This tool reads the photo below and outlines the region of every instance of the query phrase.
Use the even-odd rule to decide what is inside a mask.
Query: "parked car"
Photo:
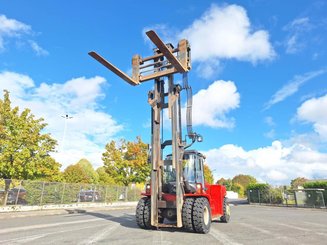
[[[101,201],[101,196],[99,192],[97,191],[91,190],[88,190],[84,191],[80,191],[77,198],[78,198],[78,201],[83,202],[96,202]]]
[[[10,205],[16,204],[16,202],[17,200],[17,204],[23,204],[23,205],[27,203],[26,200],[26,193],[27,193],[26,189],[17,187],[13,188],[8,191],[7,201],[7,204],[12,204]],[[5,190],[1,189],[3,190],[0,190],[0,197],[1,203],[3,203],[5,196]]]

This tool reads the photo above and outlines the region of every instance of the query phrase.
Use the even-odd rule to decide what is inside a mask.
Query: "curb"
[[[325,211],[326,213],[327,209],[327,208],[318,208],[306,207],[294,206],[278,205],[261,204],[254,203],[250,203],[249,206],[262,207],[262,208],[267,207],[278,208],[282,208],[298,210],[301,209],[301,210],[316,211]]]
[[[86,213],[90,211],[97,210],[117,210],[122,209],[135,208],[138,202],[119,202],[107,204],[103,203],[81,204],[52,205],[34,206],[18,206],[0,207],[0,219],[12,218],[17,217],[25,217],[47,215],[72,214],[79,213]]]

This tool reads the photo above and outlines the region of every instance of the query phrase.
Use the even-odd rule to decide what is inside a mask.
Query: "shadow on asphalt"
[[[85,210],[81,209],[75,210],[77,209],[73,210],[67,210],[70,214],[81,215],[87,215],[99,218],[118,223],[122,226],[127,228],[138,229],[142,229],[137,226],[134,214],[129,214],[125,213],[121,216],[117,217],[109,214],[106,214],[94,212],[89,212]],[[159,228],[153,228],[153,230],[158,230],[166,232],[187,232],[183,229],[175,228],[171,227],[167,228],[165,227],[161,227]],[[166,219],[164,223],[169,223],[169,222],[165,222],[167,221]],[[73,211],[75,212],[70,212]]]
[[[140,229],[136,223],[135,217],[134,213],[133,215],[125,213],[121,216],[118,217],[110,215],[111,214],[105,214],[94,212],[86,212],[83,214],[105,219],[111,221],[119,223],[122,226],[127,228]],[[161,227],[159,228],[153,228],[153,230],[159,230],[167,232],[185,232],[185,230],[176,228],[171,228]],[[165,222],[165,223],[169,223],[170,222],[166,222],[167,220]]]
[[[227,202],[230,204],[232,204],[236,206],[239,205],[248,205],[249,203],[247,199],[227,199]]]
[[[122,226],[127,228],[140,229],[137,225],[136,223],[135,216],[134,214],[129,214],[125,213],[121,216],[117,217],[106,213],[106,214],[96,212],[92,212],[82,209],[76,209],[72,210],[65,210],[70,214],[87,215],[92,216],[110,221],[112,221],[118,223]],[[247,205],[249,204],[247,200],[248,199],[228,199],[228,203],[236,206],[239,205]],[[167,228],[165,227],[161,227],[157,229],[162,231],[169,232],[187,232],[183,229],[175,228],[171,227]],[[221,222],[216,220],[212,222],[216,222],[220,223]],[[170,222],[165,221],[166,224]]]
[[[82,214],[92,216],[110,221],[112,221],[118,223],[122,226],[129,228],[135,228],[139,229],[139,228],[136,223],[135,216],[136,215],[133,215],[125,213],[121,216],[117,217],[109,214],[106,214],[94,212],[90,212],[83,210],[80,210],[85,212],[79,212],[77,213]]]

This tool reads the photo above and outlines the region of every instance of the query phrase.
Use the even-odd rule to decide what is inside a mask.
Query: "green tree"
[[[42,132],[47,125],[42,118],[36,119],[29,109],[25,109],[20,113],[18,107],[12,108],[10,99],[9,92],[5,90],[3,100],[0,99],[0,178],[9,179],[31,179],[56,180],[60,180],[60,164],[55,161],[49,154],[55,151],[56,141],[48,134]],[[7,192],[10,185],[10,181],[6,181],[5,190]]]
[[[257,183],[257,181],[253,176],[240,174],[236,176],[232,179],[232,184],[235,185],[237,183],[241,185],[245,190],[249,184]]]
[[[86,159],[81,159],[76,164],[82,167],[84,170],[86,174],[90,180],[90,183],[97,184],[99,181],[99,176],[97,172],[94,169],[91,163]]]
[[[227,191],[231,191],[232,189],[232,180],[230,179],[226,179],[223,178],[219,179],[216,183],[220,185],[224,185],[225,186]]]
[[[204,177],[206,182],[210,184],[213,184],[214,182],[214,178],[212,172],[210,168],[207,164],[204,164]]]
[[[291,187],[292,189],[296,189],[300,186],[303,186],[305,182],[306,182],[309,180],[303,177],[298,177],[294,179],[292,179],[290,185],[291,183]]]
[[[139,183],[144,182],[146,178],[150,175],[150,167],[147,161],[147,145],[138,136],[135,142],[128,142],[124,140],[120,141],[119,145],[114,141],[112,141],[106,145],[105,150],[102,158],[104,163],[104,167],[109,176],[116,182],[114,183],[122,184],[127,187],[131,183]]]
[[[92,181],[90,177],[88,176],[86,171],[85,171],[81,165],[75,164],[73,165],[69,165],[64,171],[63,175],[65,182],[70,183],[92,183]]]
[[[114,178],[111,178],[109,174],[106,172],[105,167],[101,166],[103,167],[99,167],[96,171],[99,177],[99,183],[102,184],[108,185],[108,184],[110,185],[115,183],[113,179]]]
[[[240,197],[244,197],[245,191],[244,187],[240,184],[238,183],[233,183],[232,188],[231,186],[231,190],[239,194]]]

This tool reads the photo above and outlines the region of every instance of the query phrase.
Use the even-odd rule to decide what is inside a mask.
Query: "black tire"
[[[193,209],[193,223],[194,231],[198,233],[202,233],[206,234],[210,231],[211,221],[211,211],[209,203],[207,199],[202,197],[203,198],[196,198],[194,202]]]
[[[220,222],[228,223],[230,220],[230,208],[228,203],[227,202],[226,198],[224,198],[223,205],[223,216],[221,216],[220,220],[222,221]]]
[[[150,198],[146,197],[144,197],[140,199],[137,205],[136,212],[136,222],[139,227],[145,229],[150,229],[152,228],[151,223],[151,202]]]
[[[184,201],[182,209],[182,218],[183,226],[185,230],[190,232],[194,232],[193,221],[193,207],[195,199],[193,198],[186,198]]]

